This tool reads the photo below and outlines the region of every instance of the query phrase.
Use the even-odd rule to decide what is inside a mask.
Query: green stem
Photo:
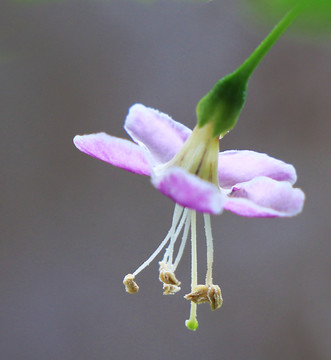
[[[196,110],[197,114],[198,126],[201,127],[210,121],[213,121],[213,135],[216,136],[218,135],[223,136],[231,130],[235,126],[245,103],[248,81],[255,69],[267,53],[283,33],[302,11],[312,0],[299,0],[298,5],[293,8],[285,15],[247,59],[233,72],[218,81],[214,86],[199,102]]]
[[[245,77],[249,78],[255,69],[264,57],[285,31],[297,17],[301,12],[307,4],[307,1],[301,1],[298,5],[291,9],[280,21],[260,44],[253,52],[235,72],[238,73],[245,74]]]

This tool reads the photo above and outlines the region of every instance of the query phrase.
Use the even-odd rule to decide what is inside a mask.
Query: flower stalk
[[[228,133],[236,124],[239,116],[245,104],[248,82],[253,72],[264,57],[284,32],[303,10],[307,4],[307,1],[302,1],[284,16],[246,60],[233,72],[218,81],[214,86],[199,102],[196,109],[198,126],[202,127],[209,122],[213,122],[213,135],[222,137]]]

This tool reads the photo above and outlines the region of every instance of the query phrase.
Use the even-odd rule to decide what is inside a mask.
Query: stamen
[[[181,220],[175,232],[172,236],[170,243],[167,249],[162,261],[159,262],[160,266],[160,271],[159,278],[161,282],[163,282],[164,295],[174,294],[180,290],[180,283],[177,279],[175,275],[175,270],[181,258],[185,245],[188,234],[190,221],[190,216],[188,216],[189,210],[185,208],[183,212]],[[174,245],[184,225],[185,222],[185,227],[181,243],[176,259],[176,267],[172,263],[173,259]]]
[[[185,223],[187,218],[188,210],[189,209],[185,208],[180,222],[175,232],[175,233],[172,234],[170,243],[166,251],[162,261],[166,263],[170,266],[168,267],[172,267],[174,245]],[[178,204],[176,206],[180,207]]]
[[[126,291],[131,294],[134,294],[138,292],[139,288],[139,287],[134,280],[135,276],[132,274],[127,274],[124,278],[123,283],[125,286]]]
[[[160,281],[166,284],[172,285],[176,285],[177,286],[181,284],[180,281],[178,281],[173,271],[172,271],[168,269],[168,265],[162,262],[160,262],[160,273],[159,275]]]
[[[205,285],[198,285],[192,289],[191,293],[188,294],[184,296],[184,298],[196,304],[200,304],[208,301],[207,292],[208,294],[208,287]]]
[[[163,290],[164,290],[163,294],[166,295],[173,295],[179,291],[180,291],[181,288],[179,286],[167,284],[163,284]]]
[[[156,250],[153,253],[138,269],[133,272],[134,277],[135,276],[148,266],[160,252],[168,242],[175,230],[181,215],[183,211],[182,207],[176,204],[173,217],[172,224],[172,225],[167,235]]]
[[[223,301],[220,287],[217,285],[211,285],[208,290],[207,296],[209,301],[208,301],[210,305],[212,311],[213,311],[221,307],[223,303]]]
[[[210,219],[210,215],[204,213],[205,230],[207,247],[207,267],[206,280],[206,284],[207,286],[211,286],[213,281],[212,280],[212,275],[213,255],[213,240],[211,226]]]
[[[175,260],[173,266],[173,271],[175,271],[182,257],[185,247],[188,236],[190,226],[191,218],[192,217],[188,216],[186,218],[185,226],[181,243]]]
[[[212,311],[213,311],[221,307],[223,302],[221,291],[220,287],[217,285],[212,285],[208,286],[206,285],[197,285],[196,287],[192,289],[192,292],[184,296],[184,298],[196,304],[199,304],[207,302],[209,303]]]
[[[197,285],[197,256],[196,233],[196,212],[192,210],[190,210],[191,216],[191,245],[192,249],[191,256],[191,289],[193,290]],[[187,328],[194,331],[196,330],[198,326],[197,315],[197,304],[193,302],[191,302],[190,319],[186,320],[185,324]]]
[[[196,213],[195,211],[191,211],[191,234],[192,254],[192,261],[191,276],[192,274],[191,283],[191,287],[193,287],[197,286],[198,279],[197,278],[197,251],[196,232]]]

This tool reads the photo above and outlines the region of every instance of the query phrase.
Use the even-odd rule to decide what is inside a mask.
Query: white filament
[[[211,227],[210,216],[209,214],[203,214],[204,216],[205,229],[207,248],[207,267],[206,280],[206,284],[207,286],[212,285],[212,276],[213,256],[213,240]]]
[[[191,292],[196,287],[198,282],[197,273],[197,254],[196,233],[196,212],[194,211],[190,211],[191,213]],[[191,301],[190,317],[188,321],[190,322],[194,322],[196,321],[197,311],[197,304]]]
[[[181,216],[184,208],[176,204],[175,208],[171,227],[166,237],[165,238],[158,247],[153,253],[138,269],[133,272],[133,276],[135,276],[138,274],[149,265],[165,246],[170,238],[172,237],[175,232],[178,222]]]
[[[163,259],[162,262],[164,262],[171,266],[172,267],[173,256],[174,246],[175,243],[184,225],[184,224],[187,220],[188,209],[185,209],[182,216],[181,220],[177,228],[175,233],[172,234],[170,243],[167,249]],[[178,206],[180,205],[175,205]]]
[[[173,271],[175,271],[182,257],[184,251],[188,236],[190,226],[191,218],[190,214],[188,214],[187,217],[185,224],[185,226],[181,243],[175,260],[173,266]]]

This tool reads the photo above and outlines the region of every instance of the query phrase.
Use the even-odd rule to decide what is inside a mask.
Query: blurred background
[[[188,248],[177,272],[183,290],[175,296],[163,296],[156,261],[139,276],[140,292],[135,296],[125,293],[122,281],[124,275],[135,270],[159,244],[170,227],[174,204],[155,190],[147,178],[131,174],[80,153],[72,144],[73,135],[101,131],[127,138],[122,126],[129,107],[137,101],[165,112],[190,127],[195,126],[195,105],[218,79],[235,69],[250,53],[273,25],[262,21],[246,6],[230,0],[207,2],[156,1],[151,4],[126,0],[112,1],[89,1],[19,2],[2,0],[0,6],[1,227],[0,258],[0,357],[5,360],[175,359],[304,360],[331,359],[330,212],[330,110],[330,37],[305,36],[289,32],[278,43],[263,61],[250,82],[247,104],[235,129],[221,141],[221,149],[250,149],[266,153],[295,165],[298,173],[298,186],[305,191],[307,199],[303,213],[292,219],[246,219],[228,213],[212,218],[215,246],[214,281],[222,286],[224,306],[213,314],[207,305],[198,306],[199,329],[194,333],[185,329],[184,322],[189,313],[189,303],[181,297],[190,290],[190,257]],[[205,272],[205,241],[200,220],[199,241],[199,273],[202,280]]]

